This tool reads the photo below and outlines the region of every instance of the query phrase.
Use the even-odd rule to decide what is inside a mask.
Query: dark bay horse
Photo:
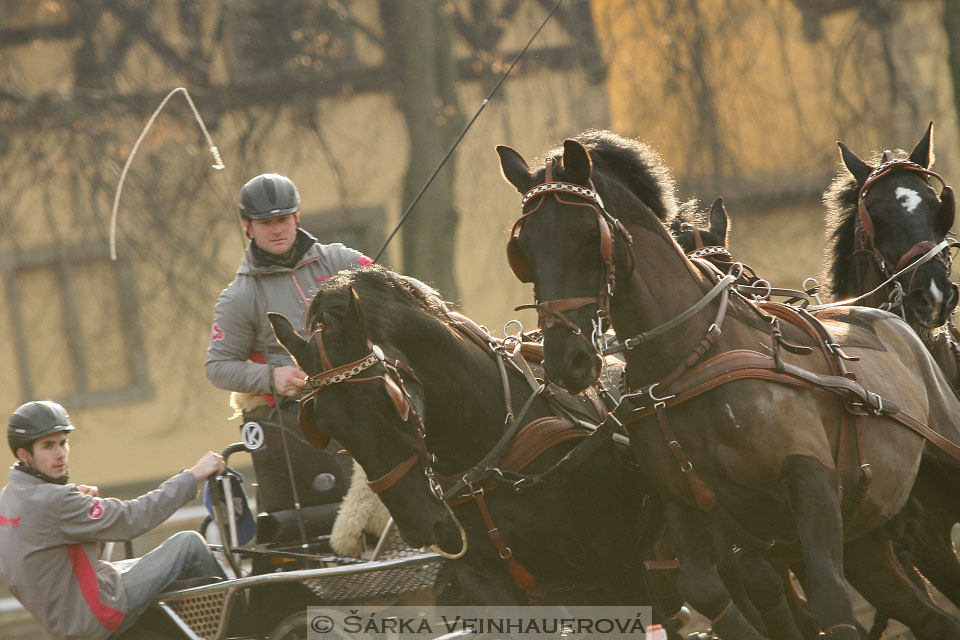
[[[606,440],[583,460],[539,484],[516,492],[506,459],[487,463],[504,471],[475,477],[457,499],[448,497],[465,533],[465,543],[452,525],[450,511],[438,497],[437,480],[446,487],[469,472],[496,446],[513,419],[556,439],[554,446],[530,452],[522,474],[541,474],[583,440],[583,430],[572,440],[556,429],[558,410],[548,393],[535,394],[523,370],[465,334],[461,321],[449,316],[438,303],[399,277],[376,266],[338,274],[320,287],[308,310],[308,325],[314,333],[311,340],[302,339],[283,316],[270,315],[278,339],[314,381],[326,375],[329,380],[301,412],[301,428],[313,443],[333,437],[352,454],[391,513],[404,540],[414,548],[436,544],[453,555],[466,543],[466,555],[455,563],[463,589],[471,604],[528,604],[530,594],[552,587],[589,586],[597,604],[649,604],[638,551],[649,510],[642,505],[646,493],[628,454]],[[526,582],[533,575],[536,588]]]
[[[893,556],[887,529],[905,504],[925,449],[940,460],[954,484],[960,476],[960,465],[919,434],[930,424],[955,443],[960,441],[960,403],[915,332],[893,315],[873,309],[847,308],[820,313],[821,324],[786,321],[792,312],[759,307],[725,290],[730,282],[690,262],[671,238],[656,210],[655,196],[635,177],[647,167],[629,162],[635,143],[606,132],[589,132],[548,153],[546,165],[531,170],[516,150],[498,146],[504,176],[524,195],[523,211],[508,248],[511,265],[521,280],[533,282],[544,333],[546,376],[575,393],[596,378],[600,360],[587,335],[608,316],[626,352],[628,377],[639,407],[629,428],[632,447],[648,479],[665,497],[669,532],[681,555],[679,586],[687,601],[714,621],[714,630],[725,638],[754,638],[717,577],[706,532],[718,522],[745,544],[804,565],[810,609],[828,638],[858,638],[844,575],[879,609],[909,625],[918,638],[960,638],[960,623],[936,608],[905,576]]]
[[[914,501],[910,508],[911,514],[906,524],[903,537],[895,539],[896,552],[910,578],[919,582],[925,578],[933,584],[956,606],[960,606],[960,562],[953,547],[951,535],[953,519],[948,508],[944,506],[939,491],[931,496],[930,480],[926,480],[926,468],[922,466],[912,494]],[[694,211],[687,210],[677,214],[669,228],[687,257],[703,257],[726,273],[740,265],[726,248],[729,217],[719,197],[713,204],[707,218]],[[879,614],[868,637],[879,637],[879,632],[887,626],[886,617]],[[806,612],[799,598],[790,602],[799,621],[806,622]],[[915,497],[924,494],[929,507],[924,507]],[[894,227],[885,228],[885,233],[901,233]],[[753,272],[749,267],[740,267],[746,271]],[[870,289],[865,289],[859,293],[868,293]]]

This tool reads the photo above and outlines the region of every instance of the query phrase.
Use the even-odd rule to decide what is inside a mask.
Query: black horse
[[[307,312],[312,338],[304,341],[283,316],[270,315],[278,339],[314,381],[329,374],[340,379],[325,385],[301,412],[301,428],[316,444],[332,437],[345,447],[363,468],[396,522],[402,538],[414,548],[437,544],[450,555],[467,546],[465,555],[455,563],[466,599],[473,604],[526,604],[532,600],[575,598],[577,603],[649,604],[640,558],[647,495],[627,455],[607,439],[577,464],[559,467],[554,476],[536,480],[582,441],[587,431],[560,417],[549,391],[535,395],[527,375],[510,359],[494,353],[484,339],[476,340],[463,328],[469,321],[449,316],[435,300],[383,268],[371,267],[339,274],[320,287]],[[509,454],[490,462],[488,458],[514,419],[533,433],[539,429],[556,444],[527,451],[528,464],[510,469]],[[437,482],[447,489],[453,512],[439,499]],[[478,470],[474,467],[482,460],[503,472]],[[467,473],[470,481],[451,489]],[[457,520],[466,536],[457,533]],[[581,588],[564,596],[571,587]]]
[[[841,171],[823,195],[828,211],[828,260],[825,270],[827,289],[838,300],[856,298],[871,291],[896,272],[912,264],[943,240],[953,225],[955,210],[954,193],[930,167],[932,163],[932,123],[909,155],[889,151],[874,154],[874,164],[868,164],[842,143],[838,143],[846,171]],[[949,280],[950,254],[946,248],[938,256],[907,272],[858,304],[888,309],[900,315],[924,337],[930,339],[944,333],[935,330],[945,325],[958,300],[958,287]],[[931,182],[932,178],[944,185],[940,198]],[[943,367],[947,373],[956,368],[955,358],[950,367]]]
[[[608,316],[627,350],[628,376],[640,406],[630,427],[631,446],[666,501],[670,535],[681,551],[680,589],[694,606],[715,620],[714,628],[723,638],[755,638],[718,580],[704,528],[717,521],[745,543],[805,565],[811,610],[820,628],[831,638],[858,638],[842,571],[876,607],[907,623],[919,638],[960,638],[960,623],[936,608],[904,575],[892,555],[887,528],[906,500],[922,456],[932,450],[954,480],[960,467],[946,452],[960,448],[960,404],[916,334],[889,314],[856,307],[820,314],[820,324],[789,308],[757,305],[727,292],[730,281],[689,263],[670,236],[637,175],[647,170],[632,151],[638,145],[607,132],[590,132],[547,154],[546,166],[532,170],[515,150],[498,146],[504,175],[523,195],[524,216],[516,223],[507,254],[519,279],[533,282],[544,332],[546,374],[573,392],[589,383],[598,372],[596,349],[583,336]],[[929,423],[955,443],[917,436]]]

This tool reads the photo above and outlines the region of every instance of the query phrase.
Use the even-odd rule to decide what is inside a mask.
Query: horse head
[[[300,428],[314,446],[325,446],[332,437],[349,451],[366,472],[372,490],[378,493],[394,520],[404,541],[412,547],[418,548],[438,543],[448,524],[448,512],[441,502],[430,464],[430,454],[426,452],[422,420],[424,403],[423,390],[413,371],[407,366],[405,354],[387,342],[376,344],[371,340],[360,298],[352,288],[339,291],[346,300],[333,300],[310,319],[311,338],[305,341],[283,315],[268,313],[276,338],[310,377],[307,384],[310,392],[300,401]]]
[[[944,239],[953,224],[955,204],[952,189],[944,184],[941,176],[929,170],[932,160],[932,124],[907,158],[886,150],[881,162],[874,167],[860,158],[842,142],[838,142],[843,164],[853,177],[857,191],[856,218],[851,221],[854,225],[855,253],[865,253],[884,280],[922,257]],[[946,249],[936,257],[906,272],[897,280],[903,291],[902,301],[906,319],[916,325],[929,328],[943,325],[958,302],[957,286],[949,281],[950,251]],[[932,177],[944,186],[939,197],[931,182]]]
[[[573,393],[579,393],[597,379],[602,363],[595,343],[608,321],[613,292],[628,280],[634,268],[630,235],[617,219],[606,211],[596,185],[601,183],[606,190],[605,198],[621,196],[613,187],[615,183],[595,174],[590,153],[579,140],[567,139],[559,157],[549,157],[543,169],[533,171],[518,152],[508,146],[497,146],[503,175],[523,196],[523,214],[515,223],[508,246],[508,258],[515,274],[524,282],[533,282],[539,321],[544,337],[544,368],[548,378]]]
[[[716,247],[723,248],[727,247],[729,221],[722,197],[718,197],[712,204],[707,221],[708,226],[704,228],[699,225],[694,211],[685,211],[679,214],[670,225],[670,230],[683,251],[688,254],[702,249]]]

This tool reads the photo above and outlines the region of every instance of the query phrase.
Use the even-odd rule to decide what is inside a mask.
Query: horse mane
[[[632,194],[643,202],[662,222],[670,219],[676,214],[678,206],[675,181],[659,154],[644,142],[626,138],[607,130],[590,129],[572,138],[584,146],[591,156],[595,182],[604,183],[611,180],[622,185]],[[563,146],[547,151],[542,164],[534,168],[543,175],[546,158],[554,158],[556,172],[562,176],[563,172],[560,160],[563,155]],[[627,221],[641,222],[631,216],[632,209],[625,208],[617,213]],[[599,188],[607,185],[601,184]]]
[[[821,286],[834,298],[843,295],[849,285],[849,274],[850,260],[856,248],[855,232],[858,210],[859,186],[855,179],[845,167],[841,167],[837,175],[832,181],[823,195],[822,200],[827,210],[826,217],[826,232],[825,262],[821,277]],[[882,160],[882,152],[874,151],[866,161],[870,166],[877,166]],[[908,153],[898,148],[894,153],[894,158],[903,159],[908,157]]]
[[[364,316],[369,338],[375,342],[383,341],[402,319],[406,318],[410,309],[421,311],[428,318],[449,327],[450,321],[443,309],[443,301],[437,296],[430,296],[403,277],[380,266],[373,265],[356,269],[344,270],[325,281],[316,292],[305,313],[304,325],[310,331],[315,330],[319,324],[325,322],[325,313],[338,321],[344,318],[351,290],[356,292],[361,302],[361,309],[376,309],[375,313],[366,312]]]

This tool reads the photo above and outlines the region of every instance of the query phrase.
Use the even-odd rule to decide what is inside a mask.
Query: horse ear
[[[709,218],[710,226],[710,232],[722,239],[723,246],[727,246],[728,216],[724,206],[722,197],[718,197],[714,202],[711,207]]]
[[[368,334],[365,320],[359,297],[353,287],[350,287],[347,308],[343,318],[341,332],[345,340],[354,342],[357,347],[365,348]]]
[[[923,167],[928,169],[934,162],[932,134],[933,128],[933,121],[931,121],[924,135],[910,154],[909,159],[910,161]]]
[[[836,142],[840,148],[842,160],[845,166],[855,179],[859,185],[863,185],[872,170],[873,169],[861,159],[841,141]]]
[[[564,143],[563,167],[571,181],[579,184],[588,185],[592,171],[592,161],[589,154],[584,146],[579,142],[568,138]]]
[[[306,363],[307,359],[309,343],[302,339],[292,324],[284,315],[274,312],[268,312],[267,316],[277,340],[295,360],[300,365]]]
[[[506,180],[512,184],[521,194],[525,194],[532,186],[532,180],[531,173],[527,164],[523,158],[517,151],[510,147],[505,145],[497,145],[496,150],[500,157],[501,168],[502,174]]]

